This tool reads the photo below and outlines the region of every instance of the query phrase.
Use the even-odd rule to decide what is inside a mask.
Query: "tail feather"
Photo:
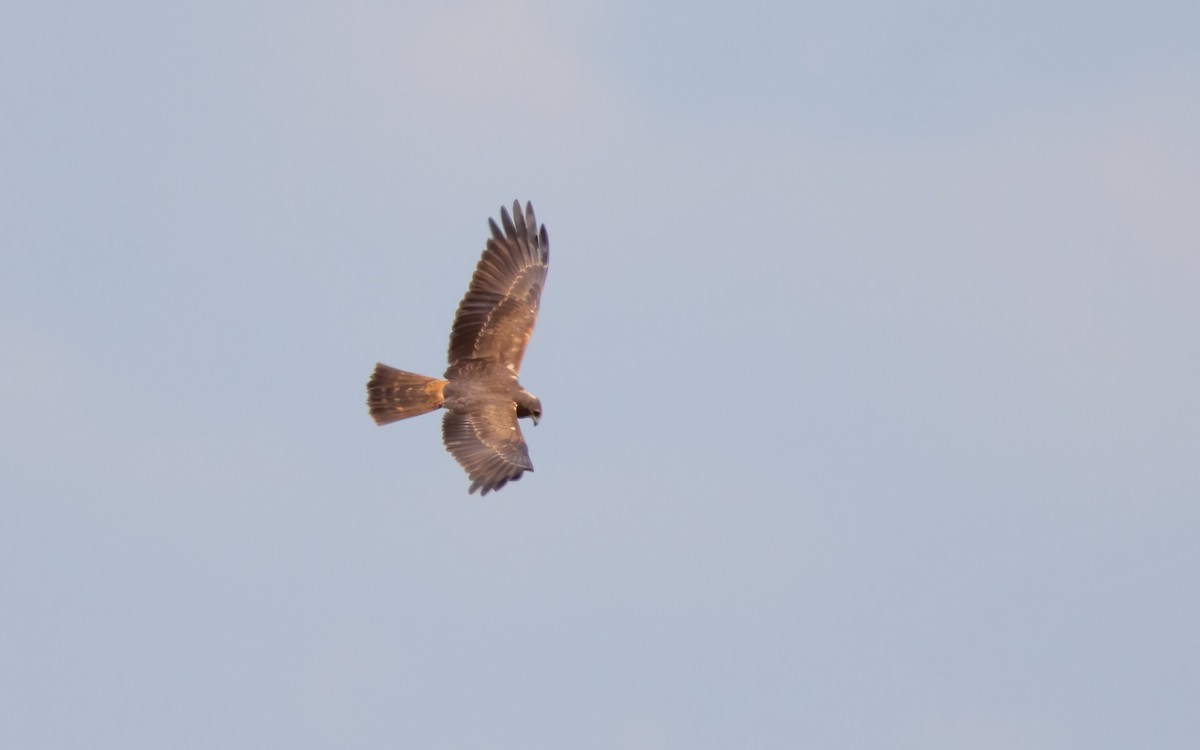
[[[377,424],[382,425],[426,413],[438,409],[444,401],[443,391],[447,381],[407,372],[378,363],[367,385],[367,403],[370,414]]]

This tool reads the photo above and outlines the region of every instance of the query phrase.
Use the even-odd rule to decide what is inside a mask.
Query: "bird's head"
[[[537,397],[522,388],[518,393],[516,399],[518,418],[530,418],[536,427],[542,415],[542,406],[540,401]]]

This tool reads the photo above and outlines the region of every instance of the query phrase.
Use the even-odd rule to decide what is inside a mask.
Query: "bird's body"
[[[381,425],[444,408],[443,439],[445,446],[467,472],[472,482],[469,492],[488,493],[534,469],[517,419],[528,417],[536,424],[541,415],[541,402],[519,384],[518,377],[521,361],[535,324],[548,266],[548,237],[544,226],[539,228],[531,205],[527,203],[524,215],[515,201],[512,218],[501,208],[501,227],[489,220],[492,235],[480,259],[467,292],[459,306],[451,331],[448,366],[443,379],[430,378],[378,364],[367,385],[369,414]]]

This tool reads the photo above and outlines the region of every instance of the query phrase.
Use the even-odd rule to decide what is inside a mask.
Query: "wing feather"
[[[512,217],[502,206],[499,226],[494,219],[488,219],[491,235],[476,268],[468,290],[458,308],[451,333],[448,358],[451,365],[463,359],[482,359],[501,362],[517,373],[534,328],[548,268],[549,244],[545,226],[539,227],[530,202],[522,213],[519,203],[514,201]]]
[[[480,490],[482,495],[501,488],[508,482],[519,480],[524,472],[534,470],[519,426],[514,402],[497,402],[477,406],[469,412],[447,411],[443,420],[443,440],[447,449],[467,473],[472,483],[469,492]]]

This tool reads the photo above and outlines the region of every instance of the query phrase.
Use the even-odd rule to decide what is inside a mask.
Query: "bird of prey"
[[[483,496],[534,469],[517,419],[528,417],[537,425],[543,411],[540,400],[520,385],[518,376],[522,358],[534,328],[548,268],[549,246],[546,228],[537,224],[532,204],[527,203],[524,212],[515,200],[511,217],[503,206],[500,211],[500,226],[488,219],[491,233],[468,288],[456,312],[449,339],[448,366],[443,379],[432,378],[377,364],[367,384],[367,403],[371,417],[380,425],[445,408],[442,428],[444,445],[470,477],[470,493],[480,490]]]

